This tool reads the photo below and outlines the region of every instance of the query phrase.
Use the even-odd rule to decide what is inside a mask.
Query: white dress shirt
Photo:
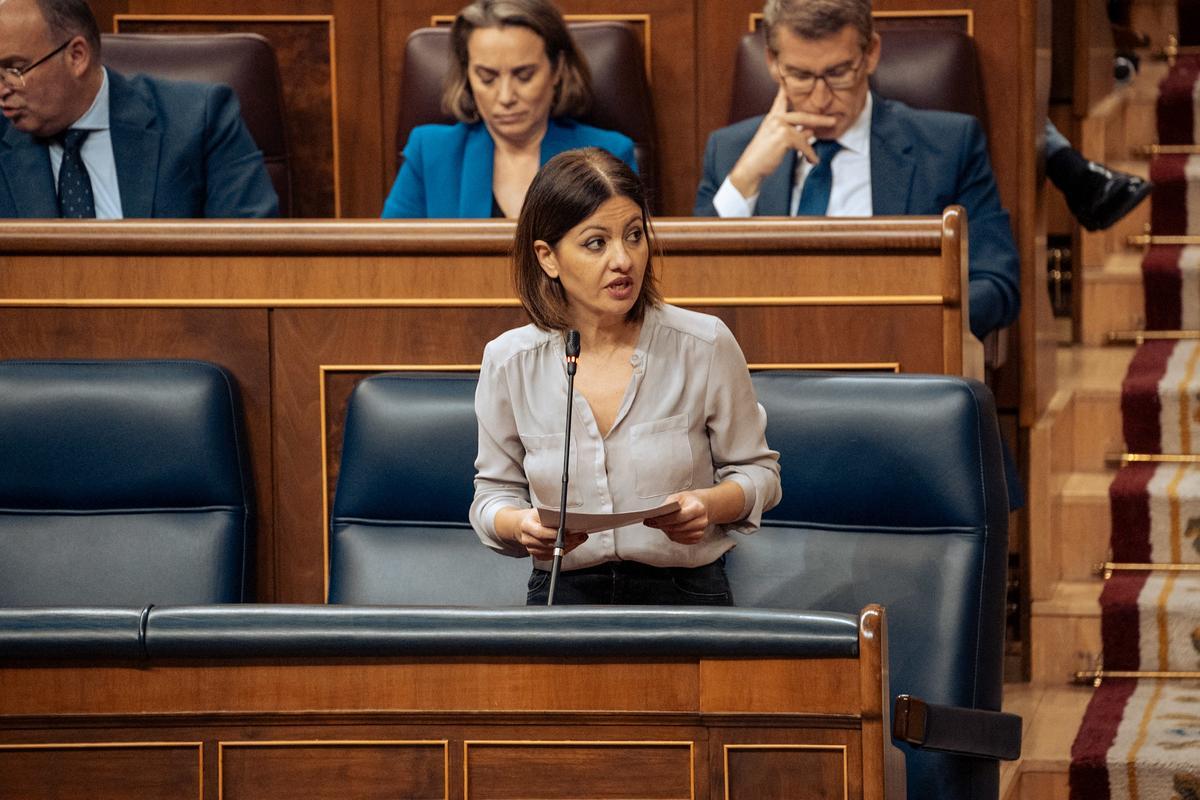
[[[97,219],[122,219],[123,215],[109,123],[110,115],[108,72],[104,68],[102,84],[88,111],[68,128],[92,131],[82,145],[80,154],[91,181]],[[56,187],[63,157],[63,147],[59,143],[51,141],[48,148]]]
[[[726,479],[739,484],[746,500],[738,522],[708,528],[699,544],[674,543],[661,531],[639,523],[591,534],[586,542],[565,556],[563,569],[577,569],[617,560],[631,560],[659,567],[698,567],[711,563],[737,543],[730,532],[751,533],[758,528],[762,513],[778,503],[780,496],[778,453],[769,449],[765,440],[765,410],[758,404],[742,352],[728,327],[715,317],[666,305],[647,310],[632,360],[633,374],[611,429],[602,435],[584,396],[574,393],[567,508],[596,512],[625,512],[657,507],[670,495],[687,489],[706,489]],[[509,556],[528,556],[527,550],[497,537],[494,520],[499,509],[538,506],[557,508],[560,499],[567,383],[563,335],[529,325],[504,333],[485,347],[475,402],[479,430],[474,499],[469,520],[484,544]],[[550,561],[535,564],[548,569]]]
[[[871,217],[873,212],[871,191],[870,142],[873,97],[868,93],[865,105],[858,117],[837,141],[842,145],[842,149],[834,156],[832,162],[833,178],[827,215],[831,217]],[[758,194],[745,199],[726,176],[712,201],[719,217],[749,217],[754,215]],[[802,155],[798,153],[789,206],[791,216],[796,215],[804,182],[813,166]]]

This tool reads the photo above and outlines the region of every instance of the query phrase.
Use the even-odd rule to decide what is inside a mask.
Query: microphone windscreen
[[[576,330],[572,329],[567,332],[566,347],[566,357],[578,357],[581,349],[580,340],[580,333]]]

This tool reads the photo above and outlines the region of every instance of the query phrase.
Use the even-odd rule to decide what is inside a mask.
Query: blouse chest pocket
[[[690,488],[693,484],[693,461],[690,441],[688,436],[689,418],[686,413],[659,420],[638,424],[631,428],[631,447],[637,495],[643,498],[661,497]]]
[[[560,505],[564,433],[539,435],[519,435],[525,450],[524,469],[536,505],[556,508]],[[582,507],[581,494],[578,487],[577,449],[573,441],[569,457],[569,479],[567,503],[568,507]]]

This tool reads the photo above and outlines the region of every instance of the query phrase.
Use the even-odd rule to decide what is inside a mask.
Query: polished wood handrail
[[[374,220],[155,220],[87,221],[7,221],[0,231],[0,257],[17,254],[67,252],[83,255],[168,252],[178,254],[334,253],[343,255],[432,253],[505,254],[511,245],[515,223],[503,220],[434,220],[412,221]],[[943,234],[943,217],[877,217],[869,219],[822,219],[766,218],[747,220],[664,218],[653,222],[660,247],[672,253],[709,252],[718,249],[730,253],[795,249],[853,251],[890,250],[939,251]],[[946,215],[962,213],[950,208]]]

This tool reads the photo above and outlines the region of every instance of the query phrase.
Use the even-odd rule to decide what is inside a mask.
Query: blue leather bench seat
[[[500,656],[569,657],[585,653],[598,657],[856,658],[858,651],[858,621],[855,615],[781,610],[634,607],[512,608],[310,606],[298,605],[231,605],[130,609],[0,609],[0,658],[49,660],[73,658],[158,659],[467,656]]]
[[[247,560],[251,539],[250,486],[236,387],[231,377],[216,365],[195,361],[0,361],[0,607],[141,607],[153,603],[237,603],[246,598]]]
[[[136,659],[144,657],[144,636],[147,608],[0,608],[0,659],[26,659],[49,660],[72,659]]]

